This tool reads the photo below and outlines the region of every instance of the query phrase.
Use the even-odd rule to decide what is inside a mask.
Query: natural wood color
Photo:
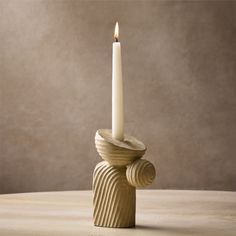
[[[111,130],[107,129],[100,129],[96,132],[95,139],[95,144],[98,152],[101,157],[112,165],[118,166],[122,166],[130,164],[134,161],[141,158],[144,154],[146,150],[146,148],[144,144],[143,143],[132,136],[124,134],[124,141],[120,141],[112,138],[112,135]]]
[[[236,192],[207,191],[148,190],[136,190],[137,204],[136,227],[131,229],[119,229],[94,227],[93,223],[92,198],[92,191],[55,192],[12,194],[0,195],[0,236],[107,236],[117,236],[186,236],[190,235],[199,236],[235,236],[236,228]]]
[[[139,159],[127,167],[126,174],[127,180],[129,184],[135,187],[143,187],[148,185],[152,183],[156,175],[155,167],[154,167],[152,163],[148,161],[143,159]]]
[[[146,148],[142,142],[131,136],[125,134],[123,142],[112,138],[111,130],[101,129],[96,132],[95,139],[96,148],[101,157],[105,160],[97,164],[94,171],[93,178],[93,186],[94,196],[93,200],[94,210],[94,225],[97,226],[118,228],[123,227],[135,227],[135,210],[136,206],[135,199],[135,187],[145,186],[151,183],[155,177],[155,167],[149,162],[140,158],[144,155]]]
[[[135,188],[131,186],[128,182],[126,178],[126,167],[119,167],[111,166],[107,161],[102,161],[96,166],[93,179],[94,179],[93,187],[94,191],[94,197],[93,201],[94,207],[94,223],[96,226],[113,227],[131,227],[135,226]]]

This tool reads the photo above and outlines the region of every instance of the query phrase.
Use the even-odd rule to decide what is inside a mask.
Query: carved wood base
[[[128,182],[126,178],[126,167],[117,167],[109,165],[109,162],[103,161],[98,163],[94,171],[93,180],[94,200],[93,198],[94,210],[94,223],[96,226],[113,227],[131,227],[135,226],[135,187],[131,186]]]
[[[142,159],[140,159],[146,151],[146,147],[143,143],[131,136],[125,135],[124,141],[114,140],[111,136],[111,130],[98,130],[95,137],[95,142],[97,150],[103,161],[97,164],[94,171],[93,178],[93,190],[94,194],[93,198],[94,212],[93,216],[94,218],[94,225],[97,226],[118,228],[121,227],[135,227],[136,187],[141,187],[150,184],[154,179],[156,174],[154,166],[149,161]]]

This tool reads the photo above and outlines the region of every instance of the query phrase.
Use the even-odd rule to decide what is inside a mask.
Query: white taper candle
[[[115,27],[115,31],[114,36],[115,42],[113,42],[112,61],[112,137],[121,141],[123,140],[124,136],[124,117],[123,98],[123,86],[122,71],[121,50],[121,46],[119,40],[118,42],[119,33],[119,29],[118,22],[117,22]]]

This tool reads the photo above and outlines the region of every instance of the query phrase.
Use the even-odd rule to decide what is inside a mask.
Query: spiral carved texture
[[[111,227],[133,227],[135,224],[135,188],[130,185],[127,181],[126,176],[126,167],[117,167],[109,165],[109,163],[105,161],[101,161],[95,168],[93,178],[93,185],[94,197],[93,201],[94,207],[94,223],[96,226]]]
[[[146,148],[144,144],[140,141],[133,137],[134,136],[125,135],[124,141],[122,141],[116,140],[112,138],[111,130],[105,129],[102,129],[98,130],[95,136],[95,143],[97,150],[99,154],[104,160],[109,162],[109,164],[116,166],[124,166],[130,164],[134,161],[141,158],[144,154],[146,150]]]
[[[127,179],[130,185],[134,186],[135,187],[143,187],[148,185],[152,183],[156,175],[155,166],[154,168],[153,164],[146,160],[142,159],[136,161],[127,167],[126,174]]]

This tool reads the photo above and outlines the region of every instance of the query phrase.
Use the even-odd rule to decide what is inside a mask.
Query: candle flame
[[[115,42],[118,42],[119,40],[119,26],[117,21],[116,23],[114,32],[114,36]]]

